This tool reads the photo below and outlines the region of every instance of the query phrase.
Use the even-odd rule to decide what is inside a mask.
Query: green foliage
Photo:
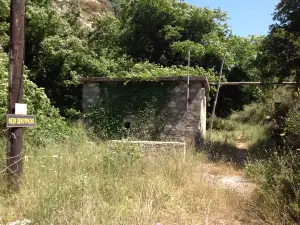
[[[42,6],[38,3],[30,2],[27,8],[27,13],[28,21],[26,33],[26,48],[25,63],[31,71],[30,78],[41,87],[45,87],[45,91],[53,103],[63,112],[68,108],[74,108],[78,110],[80,106],[79,98],[80,94],[80,90],[77,86],[77,77],[87,73],[98,75],[99,74],[103,75],[103,68],[100,63],[96,58],[95,54],[89,51],[86,38],[83,38],[85,32],[83,28],[78,28],[78,26],[54,10],[49,2]],[[64,96],[63,98],[57,96]]]
[[[300,220],[300,154],[294,154],[281,157],[273,156],[263,163],[259,162],[247,165],[246,170],[249,176],[257,182],[260,186],[258,204],[261,205],[259,214],[265,217],[265,219],[271,222],[273,221],[277,223],[279,222],[283,224],[298,224]]]
[[[28,13],[29,22],[27,26],[27,46],[26,64],[32,72],[29,77],[41,87],[45,87],[46,93],[54,104],[65,116],[71,112],[79,114],[75,111],[81,108],[81,91],[76,78],[89,76],[118,77],[125,77],[129,79],[140,79],[151,80],[161,76],[181,76],[187,74],[187,68],[183,67],[164,67],[146,62],[138,62],[141,60],[136,57],[131,58],[125,54],[127,48],[123,43],[125,32],[124,28],[125,24],[115,16],[109,13],[93,18],[92,23],[92,29],[85,29],[83,25],[71,18],[72,14],[68,12],[62,16],[52,9],[47,3],[41,7],[35,2],[30,2],[28,9]],[[215,77],[213,71],[204,69],[200,67],[195,67],[190,70],[191,74],[211,77]],[[126,8],[122,9],[123,15],[129,6],[127,3]]]
[[[74,36],[70,36],[63,39],[58,36],[52,36],[43,41],[38,59],[38,68],[34,69],[33,80],[43,87],[47,87],[46,90],[47,94],[55,105],[60,107],[63,112],[67,108],[73,108],[78,109],[80,106],[80,102],[78,102],[80,94],[80,90],[77,85],[78,83],[77,78],[85,74],[93,74],[96,76],[106,76],[106,68],[109,64],[96,60],[94,56],[89,53],[85,42]],[[58,95],[65,96],[59,99]]]
[[[110,10],[111,11],[117,16],[119,13],[123,4],[127,1],[125,0],[109,0],[109,4],[110,3],[108,7]]]
[[[0,122],[1,128],[2,126],[3,128],[5,115],[7,111],[7,88],[8,82],[7,78],[8,76],[7,67],[7,63],[8,57],[5,53],[1,52],[1,47],[0,49],[0,82],[1,80],[0,87],[0,106],[1,104],[0,111],[0,117],[2,121]]]
[[[300,156],[297,148],[299,148],[299,98],[298,94],[294,95],[292,88],[280,87],[268,94],[265,102],[253,104],[245,108],[245,111],[236,113],[230,118],[261,125],[267,128],[272,139],[271,140],[259,141],[250,149],[250,156],[248,164],[246,166],[246,171],[251,178],[259,184],[259,195],[256,204],[259,204],[258,213],[271,223],[294,224],[298,224],[300,220],[300,212],[299,208],[300,202],[300,179],[299,168],[300,162]]]
[[[103,156],[103,168],[104,176],[108,177],[113,176],[118,176],[122,177],[123,171],[135,166],[139,162],[142,155],[142,153],[138,145],[132,145],[117,143],[112,143],[108,145],[108,149],[104,155]]]
[[[284,0],[286,1],[282,1],[277,5],[276,10],[274,14],[274,20],[276,20],[280,22],[279,24],[275,24],[274,26],[280,26],[290,31],[299,31],[299,24],[300,8],[299,10],[300,1],[298,0]]]
[[[298,75],[299,67],[299,62],[298,64],[299,56],[300,42],[300,38],[299,34],[295,33],[291,33],[282,28],[273,28],[272,32],[267,39],[263,40],[263,54],[265,55],[260,55],[259,60],[259,64],[262,69],[262,74],[264,78],[274,78],[274,76],[280,80],[291,77],[299,79]]]
[[[101,86],[101,92],[99,95],[101,98],[95,107],[91,107],[90,112],[86,115],[86,119],[90,121],[90,125],[94,127],[94,131],[102,138],[106,138],[110,139],[114,138],[118,139],[130,136],[130,138],[158,139],[161,131],[166,126],[164,122],[168,116],[168,112],[163,109],[170,99],[170,92],[174,85],[166,84],[159,84],[155,83],[151,84],[149,82],[136,84],[131,82],[126,84],[119,84],[108,86]],[[124,122],[131,122],[130,133],[124,128]],[[151,121],[149,125],[149,120]]]
[[[216,130],[230,131],[233,131],[235,129],[236,125],[235,123],[228,120],[217,117],[214,120],[213,125],[213,129]],[[212,120],[208,120],[207,123],[208,126],[206,127],[209,127],[210,121]]]
[[[238,121],[245,123],[258,124],[267,128],[272,139],[272,143],[258,143],[254,148],[261,148],[255,150],[255,157],[267,157],[273,154],[273,145],[275,144],[282,147],[287,147],[291,149],[297,149],[300,145],[298,141],[299,138],[297,129],[300,125],[298,119],[299,101],[299,97],[297,92],[295,96],[292,86],[291,88],[284,87],[280,87],[266,93],[264,97],[260,102],[256,102],[249,105],[245,106],[243,110],[235,112],[230,116],[230,119]],[[270,149],[266,149],[268,146],[264,146],[262,150],[260,145],[266,145],[264,144],[270,145],[271,144]],[[281,151],[282,155],[285,153]]]
[[[204,76],[211,80],[212,80],[216,79],[215,74],[210,70],[204,70],[203,68],[199,67],[190,68],[183,66],[179,66],[165,67],[157,65],[152,63],[146,62],[142,63],[138,63],[133,66],[129,71],[121,71],[118,73],[112,74],[111,77],[121,77],[130,79],[147,80],[154,80],[157,78],[165,76],[185,76],[189,73],[193,75],[200,76]]]
[[[7,36],[8,27],[9,9],[9,1],[7,0],[1,0],[0,3],[0,50],[2,47],[6,47],[8,42],[8,34]]]
[[[270,132],[272,133],[275,142],[280,145],[289,149],[294,150],[300,147],[298,127],[300,126],[299,115],[299,108],[300,100],[298,92],[294,93],[293,87],[289,89],[285,87],[286,88],[279,88],[272,92],[271,96],[269,96],[269,100],[264,104],[260,104],[260,108],[259,106],[258,109],[263,109],[262,113],[263,112],[269,117],[269,121],[265,122],[268,124]],[[274,100],[271,99],[274,98]]]
[[[7,0],[4,0],[0,1],[0,15],[1,21],[2,23],[4,19],[5,21],[9,16],[9,1]]]
[[[39,145],[66,137],[66,136],[71,134],[73,129],[69,127],[65,120],[59,115],[59,111],[51,105],[49,98],[45,95],[44,89],[38,87],[31,81],[27,79],[27,75],[25,75],[24,84],[24,103],[28,104],[28,113],[31,114],[36,115],[37,119],[37,126],[32,129],[27,129],[26,136],[28,137],[27,142]],[[7,100],[8,70],[7,72],[8,64],[7,66],[8,56],[4,53],[0,53],[0,118],[0,128],[3,130],[5,126],[5,116],[7,112]],[[4,133],[0,133],[1,137]],[[30,71],[26,71],[27,73]]]
[[[120,22],[115,16],[110,13],[107,13],[100,16],[93,17],[92,24],[93,31],[90,32],[90,34],[89,41],[92,49],[99,54],[101,54],[103,50],[102,49],[104,48],[109,50],[112,55],[117,50],[117,48],[120,52],[121,49],[118,49],[119,45],[120,47]]]
[[[214,10],[198,7],[172,0],[139,0],[134,2],[119,0],[111,1],[114,13],[106,12],[91,19],[91,28],[79,20],[81,10],[77,2],[67,2],[68,8],[64,14],[53,8],[50,1],[36,0],[27,1],[26,24],[26,41],[25,64],[30,71],[29,78],[39,86],[45,88],[45,92],[55,107],[59,108],[61,114],[73,118],[78,118],[81,107],[81,88],[77,81],[79,77],[99,76],[106,77],[120,77],[130,79],[154,80],[160,76],[184,76],[188,73],[192,75],[206,76],[211,81],[216,81],[216,74],[220,68],[222,57],[226,49],[228,50],[224,70],[224,80],[232,81],[239,80],[255,80],[258,74],[252,63],[256,57],[257,46],[260,42],[260,37],[243,38],[229,35],[230,31],[226,24],[227,15],[219,9]],[[249,88],[237,88],[220,94],[223,112],[229,113],[232,109],[236,110],[241,109],[242,105],[254,100],[260,90]],[[8,22],[8,0],[0,0],[1,8],[4,12],[0,19],[0,39],[7,44]],[[187,51],[191,50],[191,66],[190,71],[181,65],[187,65]]]
[[[257,81],[260,79],[259,75],[260,73],[256,66],[256,58],[257,54],[261,41],[262,37],[255,37],[253,36],[245,38],[236,36],[231,36],[228,40],[228,53],[226,57],[226,61],[229,68],[225,68],[225,74],[227,82],[253,81]],[[216,112],[218,116],[227,117],[234,111],[238,110],[242,110],[244,105],[246,105],[256,100],[261,100],[262,96],[262,91],[261,87],[237,86],[223,86],[220,90],[218,107]]]
[[[202,48],[209,49],[210,45],[204,41],[211,39],[206,37],[214,32],[216,36],[215,40],[220,42],[224,41],[226,30],[222,29],[221,23],[226,19],[226,14],[218,10],[211,10],[207,8],[199,8],[185,3],[181,4],[174,0],[153,0],[149,1],[143,0],[138,0],[133,3],[129,3],[123,6],[120,15],[120,26],[122,31],[121,40],[121,44],[125,47],[127,54],[138,60],[145,60],[150,62],[169,66],[186,64],[186,58],[188,49],[185,49],[185,54],[181,53],[183,46],[188,46],[192,49]],[[194,60],[191,65],[205,66],[205,62],[199,63],[203,57],[203,49],[192,52],[199,54],[194,56]],[[196,61],[198,55],[202,57]],[[218,53],[213,52],[214,56]]]
[[[300,39],[300,32],[299,28],[300,20],[300,1],[298,0],[290,1],[292,0],[282,0],[277,6],[274,14],[274,18],[277,22],[273,25],[271,27],[270,33],[266,39],[264,39],[258,60],[258,64],[262,72],[263,78],[276,79],[276,78],[281,80],[292,77],[298,79],[299,79]]]
[[[287,144],[292,147],[295,148],[300,148],[300,133],[299,129],[300,123],[300,102],[299,93],[297,93],[295,97],[295,100],[293,101],[288,113],[287,114],[286,125],[286,129],[287,135],[286,133],[287,139]]]
[[[259,103],[255,102],[251,104],[246,106],[245,106],[243,110],[241,111],[234,112],[230,117],[230,119],[238,121],[245,123],[258,124],[262,124],[267,121],[272,119],[273,113],[274,113],[273,109],[273,105],[269,102],[265,102]]]
[[[258,152],[261,153],[259,148],[269,141],[270,136],[267,127],[260,123],[251,123],[243,121],[240,121],[237,117],[238,114],[243,114],[243,112],[236,112],[234,117],[235,118],[231,117],[227,119],[217,117],[214,119],[213,128],[211,135],[209,136],[203,149],[208,155],[211,160],[216,161],[223,161],[232,163],[236,163],[238,165],[242,165],[252,158],[253,154]],[[207,120],[207,126],[208,128],[211,120]]]

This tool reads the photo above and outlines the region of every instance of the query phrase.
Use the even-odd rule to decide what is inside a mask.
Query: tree
[[[300,32],[300,1],[298,0],[281,0],[281,2],[277,5],[276,10],[274,14],[274,20],[276,20],[280,22],[275,24],[271,27],[276,28],[283,28],[287,31],[292,33],[296,32]]]
[[[247,37],[231,36],[228,40],[228,52],[226,60],[229,60],[228,65],[231,67],[224,70],[228,82],[252,81],[256,81],[260,79],[259,75],[259,71],[256,66],[257,54],[259,48],[261,44],[263,37],[257,37],[253,36]],[[248,104],[255,100],[259,100],[261,91],[260,87],[238,86],[224,86],[220,89],[219,102],[217,110],[217,115],[225,117],[231,114],[233,110],[242,110],[244,105]]]
[[[63,115],[68,115],[68,111],[81,110],[81,91],[77,81],[78,77],[95,76],[126,77],[130,79],[154,79],[159,76],[187,75],[187,52],[191,50],[191,63],[190,74],[208,76],[212,82],[221,65],[222,56],[227,48],[228,52],[224,69],[224,77],[234,80],[239,79],[249,80],[254,79],[255,72],[251,63],[255,57],[255,43],[254,38],[246,39],[230,36],[230,31],[226,24],[226,14],[219,9],[213,10],[194,6],[174,0],[113,0],[118,13],[105,12],[93,18],[91,27],[87,26],[79,21],[80,10],[78,3],[71,1],[68,12],[60,13],[52,7],[50,0],[29,0],[27,4],[26,43],[25,64],[30,71],[28,77],[40,87],[45,88],[45,92],[55,106],[59,108]],[[7,45],[8,21],[9,12],[8,7],[9,0],[0,0],[0,44]],[[232,94],[230,98],[239,105],[239,101],[235,101]]]
[[[258,59],[258,64],[262,72],[262,77],[265,78],[277,79],[282,80],[286,78],[294,78],[298,80],[300,79],[300,0],[281,0],[281,2],[276,6],[276,10],[274,14],[274,21],[279,21],[272,25],[271,26],[269,35],[263,41],[262,45]]]
[[[0,49],[3,48],[7,48],[8,46],[8,35],[9,23],[8,25],[9,17],[9,1],[7,0],[0,0]]]
[[[76,5],[72,5],[69,12],[65,14],[60,14],[52,8],[50,1],[42,1],[43,5],[38,1],[29,1],[27,8],[27,16],[26,45],[26,57],[25,64],[31,71],[29,75],[30,79],[36,83],[40,87],[45,88],[45,92],[55,106],[58,107],[63,115],[68,115],[68,111],[80,110],[81,106],[81,90],[78,84],[77,78],[91,74],[94,76],[107,76],[107,69],[110,65],[106,60],[100,57],[89,48],[88,37],[88,28],[84,27],[77,19],[79,19],[71,12],[76,11]]]
[[[189,48],[193,51],[193,57],[192,65],[194,65],[210,67],[209,62],[213,56],[221,58],[216,51],[212,53],[210,38],[214,37],[215,43],[220,48],[225,41],[226,31],[226,24],[222,24],[226,19],[226,14],[219,10],[211,10],[207,8],[196,7],[185,3],[180,3],[176,0],[136,0],[124,5],[120,13],[121,40],[121,44],[125,49],[128,54],[138,61],[142,61],[146,60],[152,63],[156,63],[166,66],[186,64],[187,52]]]

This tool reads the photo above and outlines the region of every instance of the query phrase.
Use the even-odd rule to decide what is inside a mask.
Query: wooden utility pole
[[[23,103],[23,74],[24,52],[24,28],[25,6],[25,0],[11,0],[10,11],[10,37],[9,68],[8,96],[8,114],[15,114],[15,103]],[[21,177],[23,170],[22,156],[23,136],[23,128],[10,128],[8,131],[7,161],[7,165],[10,179],[13,183],[14,187],[19,188],[21,183]]]

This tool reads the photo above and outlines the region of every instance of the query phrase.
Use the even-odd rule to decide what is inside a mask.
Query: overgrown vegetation
[[[223,220],[231,224],[240,219],[250,220],[244,216],[243,208],[245,205],[243,199],[236,196],[233,192],[219,188],[211,188],[205,183],[202,163],[204,159],[201,155],[188,155],[184,162],[181,153],[177,155],[162,154],[142,155],[139,149],[125,145],[112,145],[108,143],[95,143],[83,136],[68,139],[63,143],[59,142],[46,148],[34,148],[26,149],[27,161],[25,165],[24,184],[20,193],[7,193],[5,183],[0,182],[0,223],[6,223],[15,219],[30,218],[34,223],[43,224],[152,224],[160,223],[165,224],[196,224],[205,221],[209,223],[218,223]]]
[[[244,125],[236,125],[232,129],[232,122],[226,121],[217,126],[228,131],[227,136],[232,137],[232,133],[237,132],[240,134],[245,131],[243,135],[250,138],[249,133],[253,132],[254,142],[249,139],[244,139],[244,143],[249,143],[248,150],[249,159],[245,169],[250,178],[260,185],[257,199],[253,208],[257,215],[272,223],[276,223],[279,221],[284,224],[290,224],[299,223],[300,218],[299,209],[300,204],[299,199],[299,192],[300,188],[299,183],[299,161],[300,157],[299,152],[299,137],[297,129],[300,125],[298,120],[299,116],[299,101],[298,94],[292,94],[294,91],[287,91],[285,87],[273,91],[274,102],[269,96],[267,101],[260,103],[254,103],[246,107],[244,111],[238,112],[232,115],[231,120],[235,120],[239,124],[243,121]],[[235,146],[232,142],[236,142],[236,138],[231,138],[231,146]],[[219,135],[225,134],[224,130],[216,133]],[[226,138],[224,142],[229,142]]]
[[[27,1],[26,46],[25,64],[30,71],[29,78],[39,86],[45,88],[45,92],[52,102],[64,116],[72,116],[72,112],[81,110],[81,91],[76,78],[88,76],[121,77],[131,79],[154,79],[159,76],[171,76],[186,75],[188,48],[191,52],[191,65],[190,74],[198,76],[207,76],[212,82],[219,70],[222,56],[227,47],[228,54],[225,66],[225,78],[235,77],[236,71],[242,71],[244,79],[250,80],[255,78],[257,74],[252,62],[255,60],[256,50],[260,42],[260,38],[254,37],[244,38],[231,35],[226,23],[227,16],[223,11],[196,7],[176,0],[126,1],[111,1],[115,8],[113,13],[103,8],[99,11],[100,15],[84,19],[90,19],[90,27],[83,23],[80,16],[82,11],[77,1],[66,1],[65,5],[66,9],[64,15],[52,7],[51,1],[32,0]],[[8,48],[7,42],[9,9],[7,0],[1,0],[0,33],[1,44],[7,53]],[[237,104],[244,104],[249,101],[243,101]]]
[[[276,223],[279,221],[283,224],[298,224],[300,220],[300,180],[300,158],[299,154],[294,154],[291,152],[286,152],[286,155],[280,156],[275,153],[265,161],[257,161],[253,164],[251,163],[247,165],[246,170],[251,178],[260,185],[256,202],[257,206],[253,209],[256,213],[267,221],[272,223]]]
[[[66,136],[71,135],[72,129],[68,125],[65,119],[61,117],[58,110],[53,107],[49,99],[46,95],[43,88],[40,88],[34,83],[28,79],[28,71],[26,71],[24,83],[24,101],[28,106],[28,114],[36,115],[38,123],[35,129],[27,129],[26,136],[28,137],[27,141],[32,144],[39,145],[43,145],[50,141],[60,140]],[[6,134],[4,129],[5,125],[5,121],[7,110],[7,86],[8,82],[7,61],[8,57],[4,52],[0,52],[0,118],[0,137]]]
[[[100,88],[99,96],[101,97],[96,105],[87,110],[91,111],[85,115],[85,119],[88,120],[97,135],[103,139],[114,139],[131,138],[149,140],[158,140],[162,130],[164,127],[170,112],[166,111],[165,106],[169,103],[174,85],[170,84],[166,84],[145,82],[143,83],[128,83],[125,85],[121,83],[112,85],[99,84]],[[128,122],[130,123],[134,120],[133,124],[130,124],[130,129],[126,130],[124,127],[124,122]],[[151,126],[149,123],[151,120]]]
[[[194,6],[175,0],[113,0],[105,7],[93,7],[94,17],[82,19],[83,10],[78,1],[66,1],[66,9],[62,13],[53,7],[51,0],[28,0],[26,12],[25,92],[25,101],[28,105],[29,113],[37,115],[37,128],[25,130],[25,167],[24,186],[19,194],[10,193],[6,190],[4,181],[0,183],[0,224],[16,218],[28,217],[41,224],[106,224],[185,223],[190,224],[198,222],[215,223],[225,218],[228,223],[234,223],[234,215],[242,215],[244,204],[239,198],[226,191],[213,188],[204,184],[200,165],[203,161],[199,155],[189,155],[185,162],[178,158],[164,155],[160,157],[143,156],[139,150],[122,146],[113,148],[105,143],[92,142],[82,127],[74,126],[73,122],[81,117],[81,88],[78,78],[91,76],[148,80],[153,80],[161,76],[183,76],[187,74],[206,77],[211,81],[215,81],[226,48],[228,52],[224,68],[223,81],[266,81],[299,80],[300,20],[300,1],[279,1],[274,14],[275,23],[266,37],[240,37],[232,35],[226,23],[227,15],[219,9],[214,10]],[[248,161],[245,166],[248,174],[259,186],[258,195],[251,210],[269,223],[296,224],[300,222],[299,150],[300,146],[300,101],[298,89],[292,88],[230,87],[222,87],[217,112],[219,117],[216,121],[210,145],[214,160],[234,161],[238,151],[247,149]],[[124,131],[117,129],[124,120],[123,109],[140,110],[142,128],[144,119],[152,114],[145,105],[152,105],[158,112],[167,99],[166,90],[156,89],[147,86],[140,90],[133,89],[135,96],[129,93],[116,95],[104,104],[104,108],[90,114],[95,124],[95,131],[102,137],[121,137]],[[8,46],[9,28],[9,0],[0,0],[0,136],[5,133],[4,122],[7,106]],[[6,142],[0,137],[1,154],[0,176],[3,177]],[[191,50],[191,68],[186,68],[188,51]],[[163,124],[158,120],[158,130]],[[127,101],[129,94],[132,101]]]

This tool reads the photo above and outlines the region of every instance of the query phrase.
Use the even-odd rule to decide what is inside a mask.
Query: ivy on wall
[[[95,133],[99,135],[101,138],[110,139],[114,138],[118,139],[126,137],[133,138],[142,138],[151,140],[158,139],[161,132],[165,126],[165,122],[168,117],[169,113],[166,109],[166,107],[169,102],[174,88],[174,84],[166,83],[158,83],[141,82],[137,83],[126,83],[128,84],[118,83],[109,85],[107,84],[99,84],[100,90],[100,98],[98,103],[91,107],[90,112],[86,114],[86,118],[90,121]],[[126,121],[130,123],[130,129],[126,129],[124,126]]]

